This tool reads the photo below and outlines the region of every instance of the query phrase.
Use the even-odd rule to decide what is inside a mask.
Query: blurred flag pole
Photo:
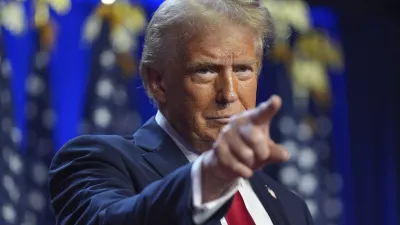
[[[50,199],[48,192],[47,185],[48,167],[54,154],[53,135],[53,128],[56,118],[51,102],[51,90],[49,82],[49,61],[50,55],[55,39],[55,31],[53,21],[50,14],[50,8],[46,1],[39,0],[35,2],[34,11],[34,26],[33,51],[31,69],[26,81],[27,102],[26,107],[27,133],[27,147],[25,161],[27,172],[27,188],[26,192],[27,202],[26,206],[32,220],[36,221],[36,224],[54,224],[54,218],[51,210]]]
[[[4,43],[2,22],[0,17],[0,125],[0,180],[0,224],[5,225],[22,224],[27,215],[25,213],[24,209],[25,201],[24,197],[25,177],[24,165],[18,148],[21,140],[21,132],[14,126],[12,97],[11,86],[12,72],[10,63],[7,58]]]
[[[310,9],[306,2],[299,0],[260,0],[269,9],[275,21],[275,26],[277,34],[277,39],[270,55],[270,61],[282,67],[283,74],[279,74],[278,80],[279,88],[278,92],[283,98],[284,103],[280,119],[277,125],[281,143],[291,152],[291,158],[289,162],[282,165],[279,172],[279,180],[305,199],[316,224],[338,224],[343,214],[343,206],[340,192],[343,188],[343,179],[336,171],[332,149],[331,95],[329,71],[334,69],[341,70],[342,66],[341,54],[338,46],[326,33],[313,27],[311,23]]]
[[[88,18],[84,27],[84,35],[83,39],[85,43],[91,45],[92,53],[91,71],[89,85],[86,95],[85,111],[81,125],[81,133],[101,133],[105,134],[110,133],[123,135],[132,134],[141,124],[140,114],[135,110],[132,95],[129,89],[137,71],[136,61],[133,56],[134,51],[137,51],[137,36],[143,31],[146,21],[144,12],[138,5],[133,5],[128,1],[107,2],[107,4],[99,4],[93,13]]]

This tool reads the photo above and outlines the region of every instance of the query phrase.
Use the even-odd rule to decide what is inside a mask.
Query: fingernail
[[[289,152],[288,151],[284,151],[284,156],[286,160],[289,160],[291,156]]]

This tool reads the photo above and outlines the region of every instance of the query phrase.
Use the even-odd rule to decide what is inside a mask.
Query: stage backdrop
[[[102,3],[96,0],[61,1],[12,1],[0,0],[2,31],[2,44],[0,49],[1,77],[0,119],[2,123],[0,148],[2,152],[0,196],[0,224],[54,224],[54,219],[51,215],[46,188],[47,167],[54,153],[69,139],[85,133],[106,133],[131,134],[157,111],[145,95],[137,70],[143,41],[143,31],[149,19],[162,0],[120,1],[106,0]],[[280,166],[275,166],[265,170],[305,199],[317,224],[360,224],[364,216],[360,198],[377,194],[365,191],[361,195],[354,188],[353,177],[362,174],[353,170],[355,161],[351,157],[345,68],[336,16],[331,9],[310,6],[299,0],[286,1],[280,0],[262,0],[262,4],[268,6],[276,21],[278,34],[275,48],[265,60],[265,66],[260,77],[258,92],[258,102],[264,101],[273,93],[281,95],[285,103],[272,128],[272,135],[289,149],[292,155],[290,162]],[[395,224],[389,214],[378,222],[383,225]],[[370,183],[378,180],[374,177],[369,177]],[[387,177],[387,186],[392,178]],[[376,209],[386,202],[381,202]]]

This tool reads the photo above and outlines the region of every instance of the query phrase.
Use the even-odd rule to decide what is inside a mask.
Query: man
[[[67,143],[55,156],[50,169],[50,188],[53,207],[59,224],[135,224],[142,225],[183,224],[230,224],[301,225],[312,224],[312,220],[305,203],[297,196],[258,170],[273,162],[282,162],[288,159],[288,152],[270,139],[269,124],[282,102],[276,95],[256,108],[256,91],[263,53],[263,47],[268,47],[273,37],[271,19],[267,11],[254,1],[236,0],[167,0],[157,10],[148,26],[140,69],[145,88],[159,108],[157,115],[151,119],[130,138],[115,136],[81,136]]]

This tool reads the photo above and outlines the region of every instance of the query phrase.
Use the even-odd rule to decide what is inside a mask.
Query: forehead
[[[255,37],[249,29],[244,27],[232,25],[222,26],[214,27],[207,31],[197,32],[188,40],[186,42],[184,49],[185,54],[184,61],[199,61],[205,60],[222,61],[218,63],[232,63],[232,61],[254,61],[258,58],[257,56],[256,41]]]

